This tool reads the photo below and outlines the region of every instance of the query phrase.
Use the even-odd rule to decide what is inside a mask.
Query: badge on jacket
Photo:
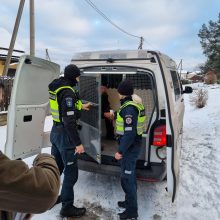
[[[67,108],[68,107],[72,107],[73,105],[73,99],[70,97],[66,98],[65,97],[66,103]]]
[[[125,118],[125,122],[127,125],[131,125],[133,121],[132,118],[132,116],[130,115],[126,115]]]

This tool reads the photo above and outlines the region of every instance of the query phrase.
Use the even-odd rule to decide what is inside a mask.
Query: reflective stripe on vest
[[[49,90],[49,97],[51,112],[53,120],[53,121],[57,122],[61,122],[59,111],[59,107],[57,99],[57,96],[58,92],[59,92],[64,89],[71,89],[75,94],[76,92],[72,87],[68,86],[63,86],[54,91]],[[81,110],[82,108],[82,102],[81,100],[77,100],[76,104],[75,102],[75,107],[77,110]]]
[[[124,120],[120,115],[121,110],[128,106],[129,105],[135,106],[138,110],[138,114],[137,129],[137,134],[139,135],[143,134],[145,126],[146,121],[145,110],[144,106],[142,104],[138,104],[132,101],[128,101],[122,105],[117,113],[116,122],[116,133],[120,135],[123,135],[124,133]]]

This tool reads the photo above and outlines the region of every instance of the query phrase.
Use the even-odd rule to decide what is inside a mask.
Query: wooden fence
[[[4,90],[4,99],[3,103],[0,106],[0,112],[7,111],[8,109],[8,108],[10,101],[11,94],[13,83],[14,78],[6,76],[0,76],[0,82],[4,84],[5,89]]]

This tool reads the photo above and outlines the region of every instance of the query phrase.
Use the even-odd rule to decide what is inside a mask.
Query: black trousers
[[[137,194],[137,189],[136,170],[136,163],[141,150],[141,142],[137,142],[133,144],[123,156],[122,160],[121,161],[121,186],[125,194],[126,209],[127,213],[131,214],[138,213]]]
[[[113,122],[106,118],[105,118],[106,132],[106,138],[111,138],[109,139],[114,138],[115,134],[114,136],[114,131]]]
[[[63,125],[58,125],[60,126],[53,126],[51,133],[50,139],[52,144],[51,154],[54,156],[60,172],[60,176],[64,171],[64,178],[62,187],[61,192],[61,198],[62,206],[64,207],[68,207],[73,205],[74,201],[74,192],[73,188],[78,179],[77,155],[75,155],[75,144],[71,143]]]

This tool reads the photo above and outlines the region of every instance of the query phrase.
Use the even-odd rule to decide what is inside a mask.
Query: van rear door
[[[167,125],[166,125],[168,141],[167,152],[167,186],[168,190],[172,195],[172,201],[174,201],[179,181],[179,168],[180,154],[182,142],[182,131],[183,123],[184,109],[184,105],[181,88],[180,81],[177,72],[173,70],[170,70],[171,81],[170,85],[171,89],[168,89],[169,97],[169,108],[167,105],[167,109],[166,112],[169,112],[166,116]]]
[[[100,106],[101,100],[100,90],[101,82],[101,76],[98,74],[82,74],[80,78],[79,88],[80,98],[81,98],[83,102],[91,102],[92,106],[90,110],[88,111],[81,111],[81,115],[80,120],[81,129],[79,131],[80,137],[83,145],[84,145],[86,153],[99,163],[101,163],[101,113],[100,115],[101,109],[101,104]]]
[[[31,156],[40,152],[42,147],[50,146],[49,137],[49,132],[44,134],[44,126],[45,118],[48,112],[49,106],[48,84],[54,79],[58,77],[60,72],[60,66],[54,63],[35,57],[28,56],[24,55],[20,59],[15,76],[8,113],[7,135],[5,149],[6,155],[12,159],[25,158]]]

